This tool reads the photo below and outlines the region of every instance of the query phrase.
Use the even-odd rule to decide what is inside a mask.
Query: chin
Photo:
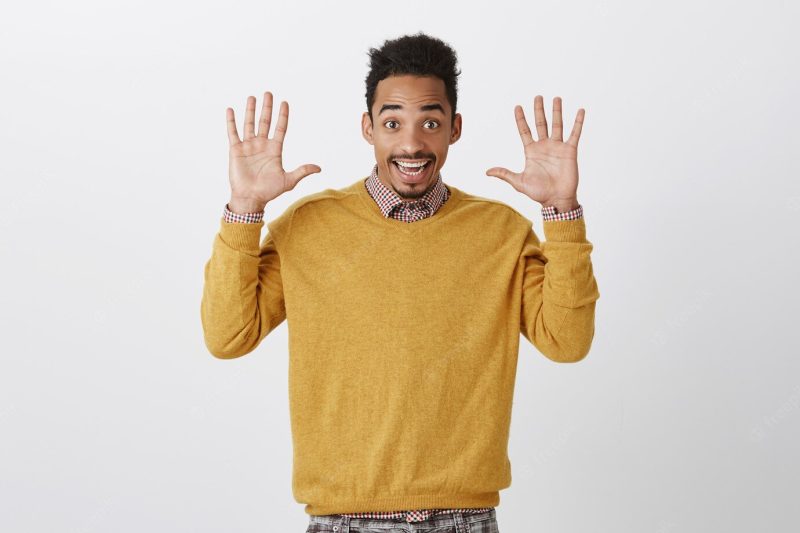
[[[425,195],[433,184],[433,182],[425,182],[414,184],[410,184],[402,182],[393,182],[392,185],[395,190],[403,199],[414,200],[418,199]]]

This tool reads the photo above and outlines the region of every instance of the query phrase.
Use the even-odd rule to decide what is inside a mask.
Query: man
[[[227,108],[231,194],[206,268],[201,313],[206,345],[214,356],[226,359],[249,354],[285,318],[289,326],[289,386],[293,451],[293,495],[310,516],[309,530],[357,531],[403,521],[419,522],[417,528],[449,528],[453,531],[497,531],[495,507],[511,479],[507,448],[520,333],[548,358],[557,362],[577,362],[586,356],[593,340],[595,303],[599,294],[590,259],[593,246],[586,238],[582,207],[577,200],[577,147],[585,110],[580,109],[569,139],[562,140],[561,99],[554,99],[552,134],[548,133],[541,95],[534,99],[537,139],[533,139],[521,106],[514,110],[525,153],[525,168],[520,174],[497,166],[486,171],[542,205],[546,242],[541,243],[532,229],[532,221],[502,202],[476,196],[444,182],[441,175],[450,145],[460,138],[463,118],[457,111],[456,53],[442,41],[421,33],[386,41],[380,49],[372,49],[361,133],[374,148],[376,162],[370,174],[341,189],[328,189],[300,198],[269,223],[265,239],[260,242],[264,211],[269,202],[322,168],[310,163],[286,173],[281,158],[290,107],[282,101],[273,138],[267,138],[272,116],[272,93],[265,92],[257,134],[255,130],[255,97],[248,97],[243,141],[237,133],[233,109]]]

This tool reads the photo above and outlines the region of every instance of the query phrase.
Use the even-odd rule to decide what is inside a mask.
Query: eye
[[[392,123],[397,124],[397,121],[393,120],[389,120],[384,123],[384,126],[388,127],[390,129],[396,129],[396,127],[387,126],[387,125]]]
[[[429,120],[424,123],[427,124],[432,123],[436,125],[432,128],[427,128],[430,129],[434,129],[438,127],[439,125],[439,123],[437,121],[433,120]]]

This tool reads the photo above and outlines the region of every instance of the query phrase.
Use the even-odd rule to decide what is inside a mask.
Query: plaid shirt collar
[[[375,164],[370,175],[365,181],[365,185],[370,195],[377,203],[383,215],[387,218],[391,217],[400,220],[411,222],[432,216],[446,202],[450,195],[450,191],[444,184],[441,173],[437,174],[436,184],[420,198],[414,201],[405,201],[394,191],[385,185],[378,177],[378,165]]]

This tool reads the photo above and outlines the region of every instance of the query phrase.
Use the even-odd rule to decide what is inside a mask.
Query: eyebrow
[[[420,111],[426,111],[437,110],[444,114],[445,114],[443,107],[440,104],[437,103],[433,104],[428,104],[420,106]],[[393,110],[399,110],[403,109],[403,106],[398,104],[384,104],[381,108],[378,114],[382,114],[384,111]]]

